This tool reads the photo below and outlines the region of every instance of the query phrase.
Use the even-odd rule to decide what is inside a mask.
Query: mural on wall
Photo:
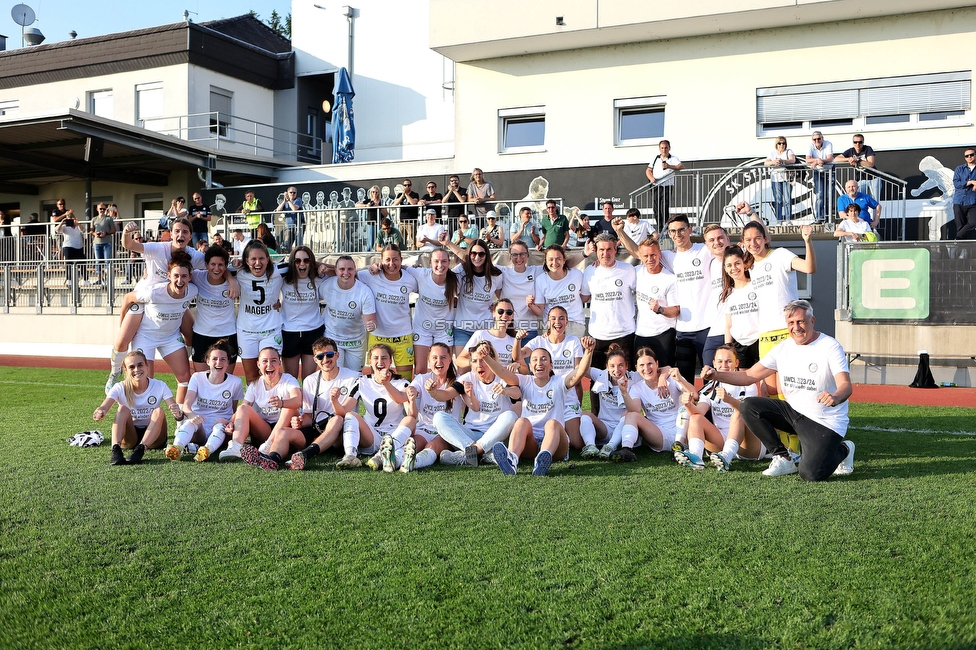
[[[919,163],[919,169],[927,179],[917,188],[910,191],[911,197],[918,197],[926,191],[937,189],[941,192],[941,196],[935,197],[924,202],[920,211],[920,217],[929,217],[928,228],[929,241],[938,241],[941,237],[943,227],[952,220],[952,207],[955,190],[953,182],[953,170],[945,166],[935,156],[924,156]]]

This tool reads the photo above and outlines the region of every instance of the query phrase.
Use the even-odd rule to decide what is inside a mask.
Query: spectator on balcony
[[[486,217],[488,210],[487,202],[496,200],[495,191],[493,185],[484,179],[483,171],[479,168],[474,168],[471,177],[471,181],[468,186],[466,192],[468,200],[476,205],[476,212],[479,217]]]
[[[98,262],[98,260],[110,260],[113,256],[112,250],[114,235],[118,229],[113,217],[109,214],[107,204],[100,203],[96,206],[97,213],[91,224],[91,230],[93,237],[93,250],[96,261],[96,276],[95,284],[101,284],[103,275],[103,267],[107,268],[107,262]]]
[[[437,213],[438,217],[442,214],[440,206],[443,200],[443,195],[437,191],[437,187],[436,183],[432,181],[428,181],[426,187],[427,193],[419,198],[419,204],[425,208],[433,206]]]
[[[626,214],[626,218],[623,225],[624,230],[634,243],[639,245],[648,238],[657,239],[657,233],[652,222],[641,218],[641,214],[639,208],[629,208]],[[662,359],[659,355],[658,360]],[[665,362],[664,365],[670,365]]]
[[[765,166],[772,167],[770,175],[773,197],[775,219],[779,222],[792,219],[792,196],[791,173],[784,168],[788,165],[793,165],[797,162],[794,152],[787,147],[787,141],[785,137],[778,137],[775,142],[774,149],[767,157],[765,161]]]
[[[71,286],[72,268],[77,262],[75,261],[85,259],[83,239],[83,234],[80,224],[73,218],[65,218],[58,222],[56,232],[62,236],[62,243],[61,247],[63,259],[67,262],[67,276],[66,285]],[[87,275],[84,266],[80,266],[84,280],[80,283],[88,286]]]
[[[245,198],[239,210],[245,216],[246,224],[251,231],[250,236],[252,238],[257,236],[257,226],[263,222],[263,215],[261,214],[264,210],[261,200],[256,198],[253,190],[249,189],[245,191]]]
[[[605,233],[615,239],[619,239],[617,234],[612,225],[614,209],[614,203],[610,200],[605,200],[602,205],[603,217],[592,224],[587,232],[584,253],[588,256],[592,254],[595,250],[595,246],[594,242],[596,237]]]
[[[232,244],[224,239],[221,233],[218,232],[214,234],[212,247],[216,247],[221,248],[226,251],[228,255],[234,253],[234,250]]]
[[[451,243],[462,249],[466,249],[479,237],[479,232],[476,226],[471,222],[469,217],[462,214],[458,219],[458,226],[451,237]]]
[[[66,208],[65,199],[61,198],[56,201],[56,207],[51,212],[51,222],[57,223],[66,218],[74,218],[74,214],[73,209]]]
[[[257,238],[268,248],[271,255],[275,255],[279,252],[278,247],[278,243],[267,224],[262,223],[257,226],[256,231]]]
[[[976,148],[967,148],[964,153],[965,162],[954,169],[953,184],[956,190],[953,196],[953,206],[956,229],[955,239],[960,240],[969,238],[970,233],[976,228]]]
[[[181,218],[188,218],[188,210],[186,206],[186,201],[184,197],[180,196],[171,201],[171,206],[165,216],[165,229],[170,230],[174,221]],[[161,219],[160,227],[163,228],[163,223]]]
[[[418,228],[417,235],[417,247],[422,252],[431,252],[441,246],[441,238],[446,236],[446,228],[443,224],[437,223],[437,211],[433,208],[428,208],[425,213],[426,219],[426,223]]]
[[[522,207],[519,212],[519,218],[512,223],[510,229],[509,245],[517,241],[521,241],[529,248],[534,248],[539,245],[542,240],[538,233],[540,229],[538,222],[532,216],[532,210],[528,207]]]
[[[854,134],[852,141],[853,146],[834,158],[835,164],[848,163],[854,168],[854,177],[858,182],[858,186],[860,191],[870,195],[880,201],[880,178],[866,169],[875,169],[875,152],[871,146],[865,144],[863,134]]]
[[[412,181],[409,179],[404,179],[402,186],[402,192],[396,195],[391,205],[396,206],[414,206],[419,204],[420,197],[417,192],[412,191]],[[401,223],[406,220],[419,220],[419,208],[407,207],[401,207],[399,210],[399,218]]]
[[[382,221],[379,235],[377,238],[376,248],[377,252],[382,252],[387,245],[396,245],[398,250],[404,248],[404,240],[400,231],[394,227],[392,222],[388,217],[384,217]]]
[[[806,158],[806,163],[811,167],[813,184],[814,200],[814,218],[817,223],[823,223],[827,220],[828,212],[832,204],[834,178],[833,155],[832,143],[824,139],[821,131],[813,131],[811,142]]]
[[[363,208],[373,208],[366,211],[369,223],[374,223],[382,222],[383,218],[388,217],[388,211],[385,207],[381,196],[381,191],[378,185],[373,185],[368,191],[366,198],[362,201],[356,204],[356,207]],[[382,246],[378,246],[377,250],[381,250]]]
[[[467,195],[464,190],[460,186],[460,178],[456,175],[450,175],[449,180],[448,189],[442,200],[442,204],[446,204],[447,214],[447,218],[452,219],[458,218],[465,212],[463,204],[467,202]]]
[[[298,195],[298,191],[296,187],[288,187],[281,202],[276,208],[276,212],[284,214],[285,225],[285,229],[282,235],[282,239],[283,251],[290,251],[293,246],[299,246],[303,243],[299,226],[299,213],[304,211],[304,204],[302,200]]]
[[[846,218],[838,224],[834,231],[833,236],[839,239],[847,237],[851,238],[854,242],[867,241],[878,241],[877,235],[872,230],[870,222],[858,218],[862,209],[855,203],[851,203],[844,212]]]
[[[503,248],[505,244],[505,238],[504,229],[497,224],[497,214],[493,211],[488,211],[485,216],[487,224],[480,232],[479,238],[487,242],[489,249],[496,249]]]
[[[250,241],[251,237],[244,234],[243,229],[235,229],[233,235],[232,249],[235,256],[241,256],[248,241]]]
[[[570,231],[569,222],[565,215],[558,212],[558,207],[556,201],[549,199],[546,203],[546,214],[542,216],[539,222],[539,226],[543,233],[542,241],[535,247],[540,251],[552,245],[558,245],[565,248],[568,243]]]
[[[191,224],[192,236],[192,244],[195,248],[200,240],[209,241],[209,225],[211,218],[211,212],[209,207],[203,204],[202,197],[197,191],[192,196],[193,203],[188,210],[189,220]]]
[[[22,260],[35,260],[39,259],[44,249],[44,239],[47,233],[47,226],[39,222],[39,217],[38,213],[31,213],[29,221],[25,224],[20,226],[20,233],[22,245]]]
[[[853,179],[849,179],[845,184],[845,194],[839,197],[837,203],[837,212],[839,216],[844,216],[847,209],[850,205],[855,204],[859,207],[859,218],[865,221],[873,228],[877,228],[880,223],[882,208],[879,202],[874,198],[868,194],[860,192],[858,182]],[[874,215],[873,220],[869,209],[874,210]]]
[[[2,228],[0,228],[0,236],[6,237],[10,237],[12,235],[11,228],[12,222],[12,218],[13,217],[2,211],[0,211],[0,223],[2,223]]]
[[[673,197],[675,180],[674,171],[681,170],[684,166],[680,159],[675,156],[671,155],[671,146],[669,140],[661,140],[659,144],[659,153],[648,166],[645,173],[647,178],[654,186],[652,190],[652,205],[658,230],[664,229],[668,221],[671,201]]]

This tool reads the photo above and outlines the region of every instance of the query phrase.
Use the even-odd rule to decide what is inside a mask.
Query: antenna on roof
[[[25,4],[16,4],[11,11],[11,15],[14,22],[22,27],[22,47],[24,46],[26,38],[26,33],[25,28],[34,23],[36,19],[36,15],[33,9],[29,6]],[[45,39],[38,29],[31,30],[30,44],[35,45],[39,44]]]
[[[198,12],[192,12],[186,9],[184,9],[183,14],[183,20],[188,23],[191,22],[189,17],[191,15],[189,14],[198,15]]]

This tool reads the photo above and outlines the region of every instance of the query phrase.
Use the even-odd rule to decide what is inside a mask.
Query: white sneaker
[[[220,461],[235,460],[242,460],[241,455],[241,451],[242,445],[232,442],[228,448],[221,452],[218,457]]]
[[[440,453],[440,463],[444,465],[452,465],[457,466],[462,465],[465,461],[465,455],[464,451],[453,451],[445,449]]]
[[[762,472],[763,475],[773,477],[794,474],[798,472],[797,466],[792,461],[781,456],[775,456],[772,460],[768,468]]]
[[[833,475],[845,476],[850,475],[853,471],[853,465],[855,449],[855,446],[853,442],[845,439],[841,443],[848,448],[848,453],[844,460],[840,463],[833,473]]]

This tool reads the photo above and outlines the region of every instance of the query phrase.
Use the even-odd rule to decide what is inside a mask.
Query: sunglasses
[[[326,358],[331,359],[335,357],[338,353],[334,351],[325,352],[316,354],[314,356],[316,360],[321,361]]]
[[[853,144],[863,144],[864,141],[862,140],[856,140],[858,141],[853,141]]]
[[[966,158],[969,158],[976,157],[976,154],[964,154],[965,159]]]
[[[485,257],[486,253],[483,251],[472,251],[468,254],[472,257]]]
[[[514,310],[510,309],[497,309],[496,312],[497,315],[506,315],[510,316],[514,314]]]
[[[310,262],[310,258],[295,258],[295,263],[298,264],[307,264]]]

